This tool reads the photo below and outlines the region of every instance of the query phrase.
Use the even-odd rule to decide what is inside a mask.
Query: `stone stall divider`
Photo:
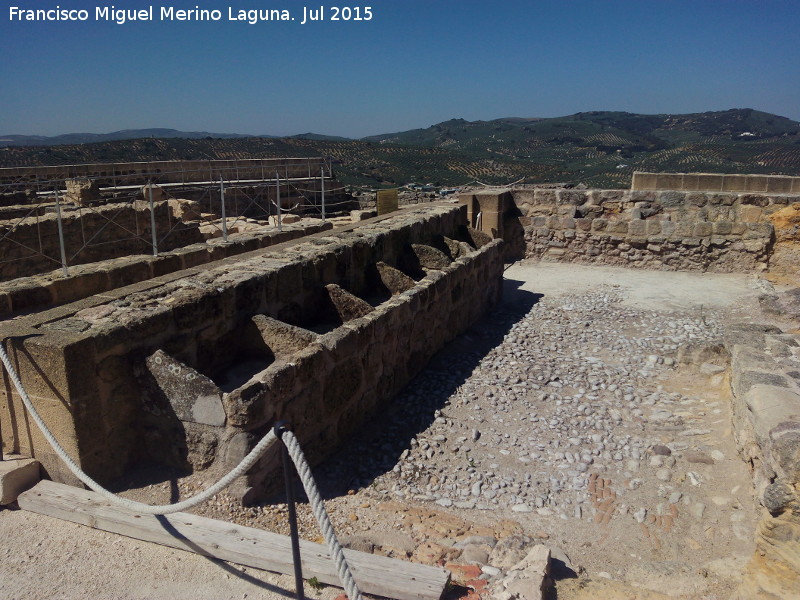
[[[227,472],[277,420],[289,418],[312,461],[319,461],[412,378],[441,346],[467,328],[499,300],[502,288],[502,242],[469,230],[464,210],[452,205],[426,205],[341,232],[319,235],[294,245],[262,250],[176,275],[139,284],[3,324],[0,333],[32,400],[65,448],[90,475],[108,483],[137,462],[155,462],[204,473],[210,481]],[[25,416],[12,385],[6,379],[0,393],[0,423],[5,450],[35,454],[53,480],[76,483]],[[275,481],[275,449],[234,486],[230,492],[247,503],[265,495]]]

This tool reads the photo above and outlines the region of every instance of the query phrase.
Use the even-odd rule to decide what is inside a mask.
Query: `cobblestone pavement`
[[[315,471],[337,531],[349,547],[450,568],[456,583],[448,598],[488,596],[532,544],[543,543],[552,549],[559,598],[707,598],[728,598],[753,547],[754,507],[751,478],[736,453],[732,439],[725,362],[712,352],[698,353],[719,343],[724,322],[758,317],[759,282],[753,277],[634,271],[620,269],[522,263],[507,270],[505,303],[443,351],[359,436]],[[43,530],[60,531],[55,539],[90,540],[69,545],[72,558],[66,566],[36,559],[37,549],[30,544],[19,552],[31,561],[12,574],[23,575],[31,598],[53,595],[46,573],[63,573],[55,578],[68,583],[99,564],[113,571],[115,536],[52,520]],[[280,587],[291,589],[290,577],[267,576],[269,583],[258,573],[159,548],[169,564],[190,564],[211,592],[195,597],[281,597]],[[287,534],[286,505],[272,503],[242,509],[223,494],[195,512]],[[90,577],[95,597],[121,597],[112,590],[121,577],[136,580],[143,590],[165,589],[167,574],[129,562],[112,578]],[[160,503],[196,492],[205,483],[191,477],[132,490],[126,495]],[[319,534],[307,504],[298,506],[302,537],[319,541]],[[123,544],[148,554],[148,544],[126,540]],[[313,594],[332,599],[338,592],[330,588]],[[231,596],[220,591],[229,580]]]
[[[735,583],[737,572],[753,551],[754,505],[750,474],[737,456],[732,437],[724,359],[710,351],[698,362],[685,363],[688,349],[712,348],[720,342],[724,321],[752,317],[759,288],[754,277],[641,272],[562,265],[521,266],[507,271],[507,303],[443,352],[395,401],[390,411],[375,422],[366,435],[321,468],[337,520],[351,543],[399,554],[398,549],[382,543],[378,531],[389,528],[409,536],[408,552],[413,559],[483,566],[483,578],[492,582],[508,564],[507,546],[525,546],[544,539],[573,571],[589,577],[607,578],[664,593],[726,598]],[[419,524],[421,509],[435,521],[444,515],[461,520],[462,526],[431,530]]]

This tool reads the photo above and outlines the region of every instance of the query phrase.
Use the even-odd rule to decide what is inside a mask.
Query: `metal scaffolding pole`
[[[149,202],[151,217],[151,232],[152,236],[153,256],[158,256],[158,246],[156,225],[154,204],[153,195],[153,185],[150,181],[148,185],[149,198]]]
[[[69,273],[68,272],[63,228],[60,200],[58,189],[56,189],[55,192],[57,221],[59,240],[62,267],[64,276],[68,277]]]
[[[280,193],[280,181],[278,172],[276,170],[276,198],[277,216],[278,230],[282,232],[282,215]]]
[[[321,169],[321,214],[322,220],[324,223],[326,218],[325,205],[325,196],[324,169],[324,165]]]
[[[222,175],[220,177],[220,191],[221,213],[222,223],[223,241],[228,243],[228,235],[226,214],[225,207],[225,196],[224,183]]]

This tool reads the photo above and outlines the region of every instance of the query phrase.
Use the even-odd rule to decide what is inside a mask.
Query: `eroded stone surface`
[[[276,357],[282,357],[290,355],[306,347],[318,338],[317,334],[307,330],[272,318],[265,315],[255,315],[252,319],[268,347]]]
[[[219,427],[224,425],[226,417],[222,402],[222,393],[213,381],[160,350],[158,350],[146,359],[147,368],[179,419],[183,421]]]
[[[335,284],[329,284],[325,286],[332,303],[342,322],[347,322],[364,316],[372,312],[373,308],[370,304],[339,286]]]
[[[376,265],[381,281],[392,294],[398,294],[410,290],[416,285],[416,281],[401,271],[380,260]]]

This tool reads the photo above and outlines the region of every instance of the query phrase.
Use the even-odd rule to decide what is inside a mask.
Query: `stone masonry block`
[[[772,193],[787,194],[792,192],[792,177],[773,176],[767,177],[767,192]]]
[[[732,232],[732,223],[729,221],[718,221],[713,223],[713,233],[717,235],[730,235]]]
[[[684,174],[683,179],[683,189],[687,191],[695,191],[703,189],[699,187],[699,176],[696,174]]]
[[[607,229],[608,232],[613,233],[620,234],[624,236],[628,233],[629,221],[620,220],[618,221],[613,221],[613,220],[609,222]]]
[[[645,220],[641,219],[634,219],[629,222],[628,231],[629,236],[634,237],[643,237],[647,235],[647,224]]]
[[[729,192],[741,192],[746,191],[745,176],[743,175],[731,175],[727,174],[723,176],[722,191]]]
[[[666,220],[662,220],[660,223],[661,234],[666,237],[671,236],[676,230],[676,223],[671,221]]]
[[[759,175],[746,175],[745,180],[746,192],[758,192],[767,193],[767,185],[768,177]]]
[[[683,174],[667,173],[659,173],[657,176],[657,189],[664,190],[683,190]]]
[[[0,505],[6,505],[14,502],[21,493],[28,490],[40,481],[40,466],[37,460],[16,455],[5,455],[0,463]]]
[[[721,191],[722,189],[723,178],[719,175],[709,174],[697,174],[698,185],[697,190],[710,191]]]
[[[632,190],[652,190],[657,189],[657,174],[642,172],[634,172],[631,187]]]
[[[662,230],[661,227],[661,221],[653,219],[653,220],[646,221],[646,228],[648,236],[656,235],[660,234]]]
[[[708,222],[699,222],[695,224],[693,234],[694,237],[707,237],[711,235],[713,230],[712,223]]]
[[[743,205],[739,207],[739,221],[747,223],[755,223],[759,222],[763,214],[762,208],[750,205]]]

